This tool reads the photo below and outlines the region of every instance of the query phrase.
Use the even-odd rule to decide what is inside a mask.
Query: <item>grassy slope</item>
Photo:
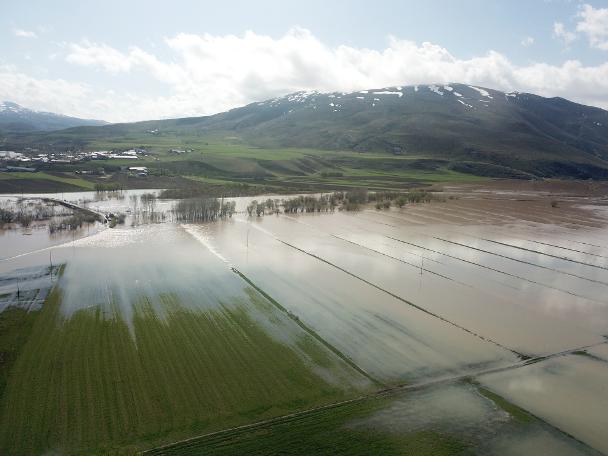
[[[223,307],[215,311],[197,312],[186,310],[170,296],[162,297],[168,314],[166,321],[159,319],[145,300],[139,303],[132,328],[134,339],[127,324],[120,318],[104,319],[96,310],[81,310],[66,322],[60,315],[61,294],[54,290],[36,320],[31,334],[11,372],[1,406],[0,431],[0,454],[38,454],[53,449],[63,453],[102,453],[110,451],[130,453],[136,449],[291,412],[346,398],[348,393],[331,386],[315,374],[293,350],[273,340],[249,318],[244,309]]]
[[[145,188],[187,185],[187,180],[195,185],[201,182],[220,184],[238,182],[258,187],[269,187],[278,192],[282,190],[305,190],[362,187],[373,189],[395,189],[428,183],[447,182],[468,182],[479,181],[479,177],[450,170],[445,164],[437,163],[418,156],[397,156],[381,153],[361,153],[349,151],[325,151],[305,149],[273,149],[255,148],[239,144],[191,142],[186,145],[195,149],[193,152],[181,155],[168,154],[166,148],[150,147],[154,155],[136,162],[124,160],[94,161],[54,168],[63,172],[11,173],[0,173],[0,192],[31,191],[92,190],[96,182],[107,182],[92,176],[81,177],[74,174],[76,170],[95,170],[103,166],[109,174],[116,173],[120,166],[147,166],[151,171],[151,175],[144,179],[117,174],[111,180],[119,180],[125,188]],[[95,147],[86,149],[107,149],[118,145],[110,143],[101,143]],[[420,170],[419,163],[430,163],[429,167]],[[333,177],[323,176],[324,172],[334,173]],[[182,176],[188,179],[175,180],[175,176]],[[126,142],[120,146],[129,147]]]
[[[261,161],[293,161],[299,155],[327,157],[343,151],[364,151],[363,157],[380,153],[405,153],[410,158],[430,158],[443,161],[447,168],[471,174],[492,177],[527,178],[531,177],[608,178],[606,111],[569,102],[562,99],[547,99],[529,94],[509,98],[500,92],[491,90],[492,96],[481,101],[479,91],[465,85],[452,84],[457,91],[438,96],[423,85],[420,91],[412,87],[403,88],[408,95],[401,97],[382,96],[374,103],[363,102],[359,93],[338,95],[340,109],[333,109],[336,94],[318,94],[306,100],[288,97],[268,103],[252,104],[210,117],[172,119],[93,127],[83,127],[51,132],[20,135],[7,135],[3,140],[4,148],[18,150],[29,146],[44,150],[66,150],[123,149],[141,146],[157,153],[163,153],[172,148],[190,148],[199,153],[240,158],[245,151],[249,158]],[[252,167],[237,159],[228,171],[264,172],[264,165]],[[461,104],[463,100],[473,104],[467,109]]]

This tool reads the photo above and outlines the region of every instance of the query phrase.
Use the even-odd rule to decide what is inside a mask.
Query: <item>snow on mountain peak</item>
[[[442,96],[444,95],[444,91],[443,93],[438,86],[434,85],[430,85],[428,86],[427,86],[430,91]]]
[[[493,98],[489,93],[487,90],[473,86],[467,86],[470,88],[478,92],[481,96],[486,97],[491,99]]]
[[[31,111],[25,108],[24,108],[16,103],[9,101],[3,101],[1,102],[0,103],[0,112],[9,111],[17,113],[26,112]]]

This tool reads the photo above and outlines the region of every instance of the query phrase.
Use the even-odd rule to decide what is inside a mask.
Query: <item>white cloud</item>
[[[85,39],[81,44],[70,44],[70,52],[65,59],[71,63],[87,66],[95,66],[112,73],[116,73],[125,71],[129,71],[131,67],[131,63],[128,57],[119,51],[112,48],[104,44],[100,44],[92,43]]]
[[[7,100],[14,101],[27,107],[34,107],[38,109],[59,112],[77,112],[80,104],[86,104],[91,93],[91,89],[83,84],[66,81],[62,79],[38,79],[22,73],[14,65],[0,65],[0,100]]]
[[[562,41],[568,47],[572,42],[576,40],[576,34],[567,30],[562,22],[555,22],[553,25],[553,36],[558,39]]]
[[[533,37],[527,36],[521,40],[520,44],[525,47],[528,47],[534,44],[535,41]]]
[[[584,4],[576,16],[580,19],[575,30],[586,35],[590,45],[592,47],[603,50],[608,50],[608,8],[600,8],[596,9],[592,6],[588,4]]]
[[[33,31],[30,31],[18,28],[14,28],[13,30],[13,34],[18,37],[25,38],[37,38],[37,34]]]
[[[248,103],[281,95],[298,90],[349,91],[410,84],[460,82],[505,90],[527,91],[547,96],[561,96],[587,104],[608,107],[608,63],[588,67],[573,59],[560,65],[537,63],[522,66],[514,64],[504,55],[494,51],[468,59],[460,59],[441,46],[427,42],[420,44],[392,37],[382,51],[346,46],[329,47],[306,30],[296,27],[281,37],[274,38],[250,32],[237,36],[179,34],[165,40],[168,56],[162,58],[137,47],[122,51],[103,44],[84,41],[69,46],[65,59],[69,62],[109,73],[106,82],[112,82],[115,75],[122,74],[121,78],[131,78],[142,86],[151,79],[162,88],[153,97],[141,92],[127,93],[115,88],[114,92],[79,83],[73,83],[61,80],[41,80],[22,74],[15,68],[0,68],[0,99],[12,99],[27,106],[81,116],[120,121],[212,114]]]

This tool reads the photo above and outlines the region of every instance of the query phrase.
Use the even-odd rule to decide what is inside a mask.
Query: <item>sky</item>
[[[197,1],[85,0],[0,0],[0,100],[13,101],[31,109],[55,112],[73,116],[119,122],[211,114],[300,90],[351,91],[399,85],[461,82],[500,90],[528,92],[550,97],[557,96],[608,109],[608,0],[376,0],[372,1],[318,0]]]

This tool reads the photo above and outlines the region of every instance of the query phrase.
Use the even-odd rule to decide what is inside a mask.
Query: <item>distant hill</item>
[[[48,112],[37,111],[22,107],[16,103],[8,101],[0,102],[0,131],[11,132],[53,131],[78,126],[95,126],[106,125],[107,122],[99,120],[92,120],[76,118]]]
[[[180,144],[195,144],[209,138],[221,138],[262,147],[290,147],[356,151],[366,154],[380,152],[438,160],[455,170],[479,175],[499,177],[543,177],[608,178],[608,112],[598,108],[581,105],[561,98],[547,98],[527,93],[507,92],[455,83],[447,85],[422,85],[373,89],[350,93],[300,92],[256,103],[211,116],[108,125],[100,127],[83,127],[57,132],[8,138],[16,145],[32,142],[54,147],[75,147],[86,148],[89,143],[132,141],[146,145],[165,144],[173,138]]]

